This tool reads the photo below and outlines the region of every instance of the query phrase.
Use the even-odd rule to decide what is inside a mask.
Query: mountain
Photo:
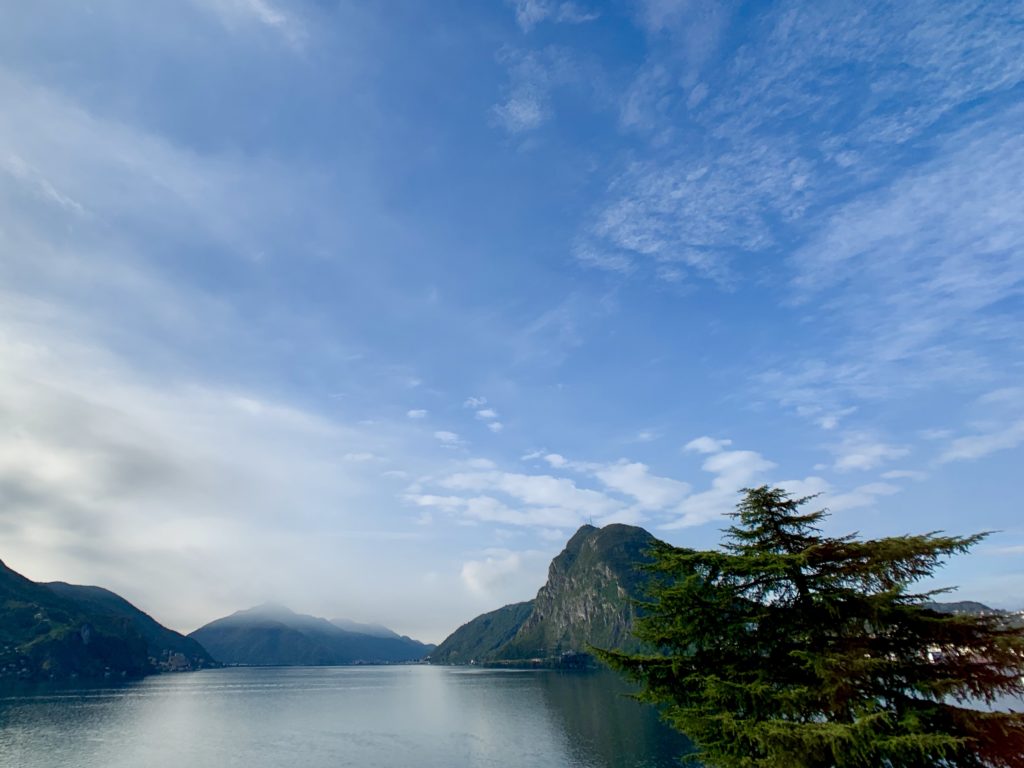
[[[636,610],[632,601],[644,597],[646,577],[641,565],[648,561],[647,551],[657,540],[645,530],[633,526],[614,524],[602,528],[586,525],[580,528],[550,565],[548,579],[534,600],[508,605],[477,617],[458,628],[429,655],[429,662],[445,664],[540,664],[557,666],[585,662],[588,645],[632,651],[640,650],[631,632]],[[940,612],[1005,614],[973,600],[947,603],[926,603],[927,607]],[[1014,615],[1011,620],[1024,621]]]
[[[401,638],[399,634],[388,628],[378,624],[359,623],[349,619],[341,618],[330,619],[330,623],[346,631],[376,637],[380,637]]]
[[[440,644],[430,655],[429,660],[436,663],[453,664],[463,664],[496,659],[504,647],[508,645],[534,610],[534,600],[511,604],[482,615],[461,626]]]
[[[148,655],[155,666],[163,671],[212,667],[218,665],[204,647],[195,640],[167,628],[117,594],[101,587],[73,585],[62,582],[52,582],[44,585],[58,595],[71,600],[94,614],[101,614],[126,620],[145,641]]]
[[[940,613],[989,615],[1000,617],[1010,626],[1017,627],[1024,627],[1024,611],[1009,611],[1001,609],[992,608],[982,603],[974,601],[955,601],[953,602],[925,602],[924,606]]]
[[[162,626],[123,598],[102,588],[57,583],[47,584],[33,582],[0,563],[0,678],[33,680],[83,678],[136,678],[160,670],[199,668],[216,664],[202,647],[179,634]]]
[[[957,601],[953,602],[926,602],[923,606],[940,613],[965,614],[998,614],[1004,612],[975,601]]]
[[[374,634],[347,630],[325,619],[296,613],[282,606],[266,604],[218,619],[194,631],[189,636],[203,645],[222,663],[258,666],[322,666],[364,663],[394,663],[416,661],[426,656],[434,647],[396,634],[382,627],[370,627]],[[389,633],[382,636],[381,629]]]
[[[548,579],[534,600],[506,606],[476,618],[456,630],[430,656],[431,662],[452,664],[506,662],[533,660],[554,663],[565,657],[586,653],[588,645],[635,650],[637,645],[631,634],[635,611],[633,600],[642,597],[646,576],[639,566],[648,560],[646,552],[656,540],[642,528],[614,523],[602,528],[586,525],[580,528],[550,565]]]

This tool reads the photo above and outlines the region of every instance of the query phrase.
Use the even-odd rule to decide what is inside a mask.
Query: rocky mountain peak
[[[482,616],[463,626],[439,647],[432,658],[442,662],[542,660],[558,660],[565,654],[585,653],[590,646],[630,648],[635,645],[631,632],[635,611],[633,600],[641,597],[646,577],[640,567],[647,559],[646,551],[657,540],[641,527],[612,523],[601,528],[585,524],[570,538],[565,547],[551,562],[547,581],[533,601],[506,607]]]

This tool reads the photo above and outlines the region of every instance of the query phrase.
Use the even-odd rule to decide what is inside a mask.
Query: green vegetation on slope
[[[508,605],[477,617],[461,626],[440,644],[429,656],[430,662],[446,664],[465,664],[493,660],[501,649],[509,643],[533,611],[534,600]]]
[[[216,662],[202,645],[195,640],[167,628],[117,594],[101,587],[73,585],[62,582],[52,582],[44,585],[60,596],[69,599],[91,613],[125,619],[146,642],[147,654],[155,665],[161,668],[189,668],[194,669],[216,666]]]
[[[261,666],[324,666],[363,663],[400,663],[422,660],[434,647],[393,633],[383,637],[378,629],[376,634],[346,631],[325,619],[295,613],[281,606],[264,605],[215,620],[188,635],[199,642],[220,661],[226,664]]]
[[[79,587],[62,583],[51,585],[35,583],[0,563],[0,679],[36,680],[82,678],[135,678],[155,671],[159,666],[181,668],[213,664],[206,652],[179,634],[165,628],[115,594],[96,587]]]
[[[923,607],[942,613],[959,614],[1000,614],[1004,612],[975,601],[962,601],[940,602],[927,601],[922,604]]]

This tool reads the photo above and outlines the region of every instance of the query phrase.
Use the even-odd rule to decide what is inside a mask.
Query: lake
[[[24,768],[228,768],[376,766],[383,768],[477,766],[603,768],[676,766],[675,758],[687,749],[687,741],[659,722],[653,709],[625,698],[628,689],[613,673],[601,672],[516,671],[422,666],[307,668],[233,668],[152,677],[123,686],[0,695],[0,766]]]

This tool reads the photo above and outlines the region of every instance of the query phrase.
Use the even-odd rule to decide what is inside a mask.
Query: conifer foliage
[[[765,487],[745,490],[721,549],[706,552],[655,544],[652,585],[634,634],[657,652],[638,654],[599,651],[603,660],[643,685],[638,697],[664,706],[665,717],[698,745],[693,758],[717,768],[893,768],[933,766],[1024,767],[1024,714],[986,711],[980,706],[1002,696],[1024,694],[1024,630],[1001,615],[944,615],[924,605],[935,592],[913,593],[910,586],[929,575],[949,556],[965,552],[985,536],[908,535],[874,540],[825,537],[818,526],[827,511],[803,512],[802,507],[813,497],[793,498],[782,489]]]

